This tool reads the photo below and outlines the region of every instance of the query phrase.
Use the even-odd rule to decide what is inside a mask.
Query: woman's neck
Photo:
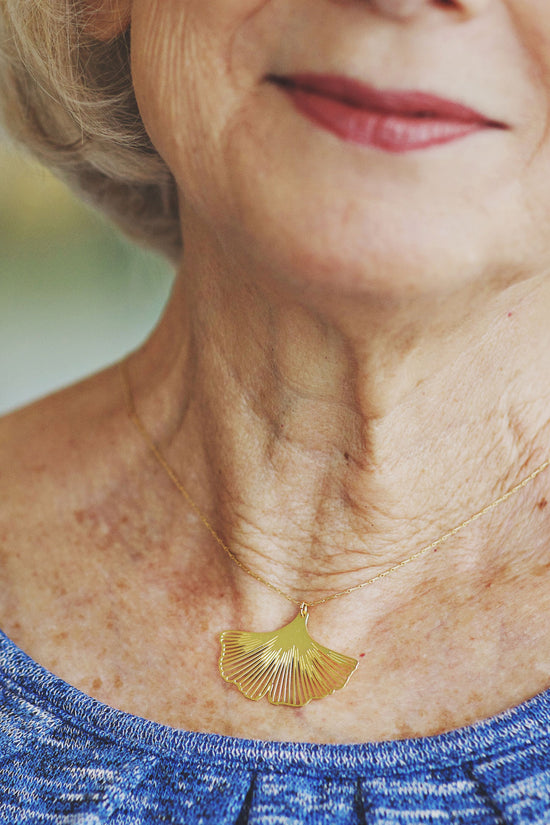
[[[356,584],[407,557],[496,498],[550,456],[550,328],[547,323],[550,289],[533,281],[471,303],[469,296],[396,304],[357,298],[320,297],[300,296],[283,284],[268,290],[260,274],[255,281],[207,263],[191,249],[166,314],[157,332],[129,365],[139,410],[190,492],[224,540],[245,564],[297,598],[315,599]],[[546,487],[543,479],[462,532],[448,572],[454,577],[478,564],[489,567],[522,552],[512,524],[521,525],[522,548],[531,529],[539,535],[541,525],[530,522],[532,496]],[[234,583],[242,598],[257,601],[267,597],[258,584],[242,575]],[[399,573],[404,586],[422,578],[422,569],[412,566]]]

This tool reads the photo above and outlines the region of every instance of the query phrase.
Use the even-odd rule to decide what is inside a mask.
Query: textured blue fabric
[[[249,740],[176,730],[105,706],[49,673],[0,632],[0,825],[55,823],[62,825],[161,825],[298,825],[419,825],[427,823],[470,825],[550,823],[550,690],[519,707],[479,724],[436,737],[359,745],[327,745]]]

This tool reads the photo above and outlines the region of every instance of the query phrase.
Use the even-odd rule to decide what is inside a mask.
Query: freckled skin
[[[240,559],[294,594],[327,595],[387,569],[500,495],[550,453],[550,212],[548,112],[550,108],[550,9],[547,0],[455,0],[445,4],[411,0],[405,20],[398,0],[327,2],[312,0],[96,0],[95,36],[110,38],[131,18],[134,83],[145,125],[180,187],[185,253],[167,311],[154,335],[129,362],[136,405],[191,493]],[[0,518],[0,626],[30,655],[71,683],[112,706],[174,726],[251,738],[352,742],[434,734],[493,715],[550,685],[550,523],[546,514],[548,475],[419,562],[362,590],[312,609],[308,629],[318,642],[361,660],[346,690],[296,711],[246,701],[218,672],[219,633],[229,628],[267,632],[293,619],[297,609],[237,570],[165,475],[128,421],[117,370],[107,371],[0,421]],[[305,122],[267,77],[304,68],[348,74],[373,85],[403,88],[410,84],[469,103],[509,126],[436,151],[393,157],[343,143]]]

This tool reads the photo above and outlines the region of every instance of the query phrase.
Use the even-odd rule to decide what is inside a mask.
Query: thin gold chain
[[[277,586],[252,570],[239,560],[214,529],[182,484],[176,473],[152,439],[136,409],[132,391],[124,362],[120,362],[120,370],[128,415],[141,435],[159,464],[162,466],[173,483],[186,500],[215,540],[232,560],[246,573],[257,581],[291,602],[300,606],[306,605],[312,607],[323,604],[344,595],[350,594],[379,581],[425,555],[438,547],[461,530],[518,492],[550,466],[550,459],[547,460],[521,481],[495,500],[438,538],[400,562],[361,583],[317,600],[309,601],[298,599],[286,593]]]

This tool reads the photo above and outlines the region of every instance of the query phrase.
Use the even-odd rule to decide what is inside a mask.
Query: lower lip
[[[434,117],[419,117],[362,109],[342,101],[297,87],[287,87],[283,90],[289,95],[298,111],[315,123],[344,140],[394,153],[402,153],[425,149],[459,140],[486,128],[486,124],[479,122],[467,122]]]

